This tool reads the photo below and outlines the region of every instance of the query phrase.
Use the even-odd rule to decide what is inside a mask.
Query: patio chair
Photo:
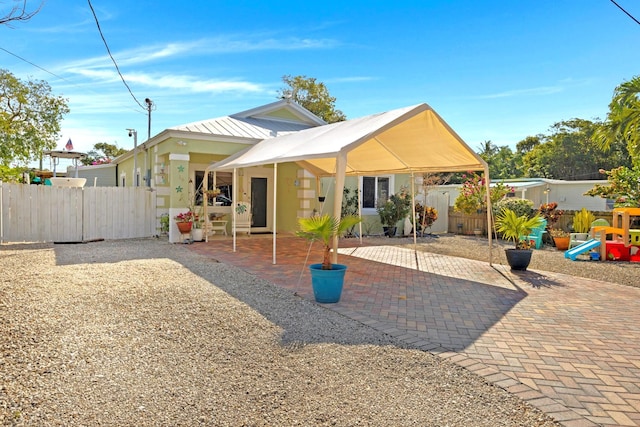
[[[524,236],[520,239],[533,242],[536,249],[540,249],[542,245],[543,241],[543,236],[546,232],[547,220],[543,220],[542,224],[536,228],[532,229],[531,233],[528,236]]]
[[[236,206],[236,223],[235,227],[236,233],[241,232],[245,232],[249,235],[251,234],[252,216],[251,209],[251,205],[247,202],[238,202]]]

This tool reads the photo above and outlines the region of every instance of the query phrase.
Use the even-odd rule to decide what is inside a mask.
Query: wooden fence
[[[485,213],[474,214],[470,215],[454,211],[453,207],[449,207],[449,217],[448,232],[452,233],[469,235],[474,234],[474,229],[481,229],[483,235],[487,235],[487,218]],[[578,211],[566,210],[554,226],[554,228],[559,228],[570,232],[573,220],[573,214]],[[606,219],[610,224],[612,221],[612,212],[592,212],[596,218],[601,218]]]
[[[0,182],[0,242],[78,242],[102,239],[115,239],[149,237],[157,234],[156,203],[155,193],[143,187],[96,187],[76,188],[6,183]]]

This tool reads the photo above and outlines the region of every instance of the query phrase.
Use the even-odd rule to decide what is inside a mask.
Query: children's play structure
[[[640,208],[615,208],[613,211],[613,220],[611,225],[598,225],[592,224],[590,232],[590,239],[579,245],[566,251],[564,257],[575,261],[579,255],[598,249],[601,260],[612,260],[640,262],[640,229],[634,229],[630,228],[632,223],[631,218],[636,217],[640,218]]]

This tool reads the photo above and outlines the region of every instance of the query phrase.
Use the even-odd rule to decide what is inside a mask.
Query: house
[[[325,122],[301,106],[288,100],[282,100],[227,116],[182,125],[166,129],[116,159],[111,164],[81,167],[77,175],[86,178],[88,185],[95,185],[146,186],[155,191],[157,202],[157,226],[160,231],[161,216],[167,215],[171,218],[191,208],[202,211],[202,184],[205,177],[205,169],[209,164],[221,160],[263,140],[326,124]],[[252,200],[253,232],[272,232],[271,219],[274,188],[273,169],[268,167],[244,169],[239,172],[238,188],[239,200]],[[231,173],[219,173],[214,176],[211,172],[208,177],[207,188],[219,187],[222,191],[222,198],[230,198],[232,190]],[[293,164],[279,171],[279,179],[287,184],[281,191],[295,193],[294,189],[297,182],[299,168]],[[290,199],[291,207],[282,206],[282,212],[293,212],[292,216],[279,218],[286,223],[295,223],[297,205],[295,199]],[[170,221],[169,238],[172,243],[182,240],[174,221]],[[216,204],[215,211],[221,214],[229,214],[232,207]],[[196,201],[196,206],[192,206],[192,200]]]

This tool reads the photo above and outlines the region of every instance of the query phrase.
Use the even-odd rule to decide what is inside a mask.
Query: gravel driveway
[[[63,425],[138,426],[196,425],[225,426],[555,426],[548,417],[509,394],[446,360],[407,347],[383,334],[240,271],[159,239],[96,242],[78,245],[2,245],[0,253],[0,425],[51,426]]]

